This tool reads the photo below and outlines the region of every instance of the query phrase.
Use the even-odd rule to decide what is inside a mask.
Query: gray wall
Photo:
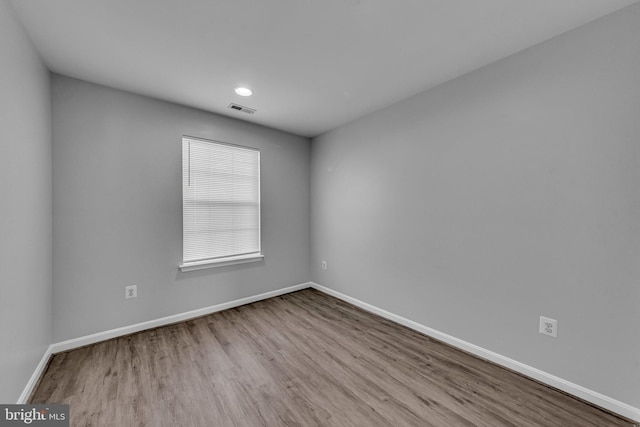
[[[15,403],[51,341],[52,204],[51,175],[51,106],[49,86],[49,75],[7,1],[0,0],[0,127],[3,131],[0,146],[0,326],[0,403]]]
[[[640,5],[631,7],[320,136],[312,141],[312,277],[315,282],[640,408],[640,125]],[[537,334],[540,314],[559,320],[558,339]],[[320,260],[328,260],[328,271],[320,270]]]
[[[310,141],[304,138],[204,112],[60,76],[54,75],[52,83],[53,111],[53,184],[54,252],[53,339],[59,341],[179,313],[306,282],[309,278],[309,250],[310,208],[309,187]],[[177,269],[182,260],[181,138],[183,134],[254,147],[261,149],[262,223],[263,262],[182,273]],[[138,284],[138,299],[124,300],[124,287],[131,284]]]

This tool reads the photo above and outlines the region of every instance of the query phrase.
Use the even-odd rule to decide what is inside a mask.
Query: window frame
[[[183,260],[179,267],[182,272],[247,263],[262,261],[264,257],[262,250],[261,198],[261,163],[260,150],[256,148],[239,145],[225,142],[183,135],[181,139],[182,157],[182,166],[181,170],[182,180],[182,204],[183,226],[182,235],[183,255]],[[187,218],[185,214],[185,164],[191,162],[185,162],[185,144],[190,141],[208,143],[223,146],[233,147],[244,150],[256,152],[258,157],[257,159],[258,213],[258,227],[257,231],[258,247],[257,252],[246,253],[192,260],[185,260],[185,249],[187,236],[185,232]]]

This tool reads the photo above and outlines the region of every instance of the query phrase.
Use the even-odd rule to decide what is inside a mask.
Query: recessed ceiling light
[[[246,96],[244,97],[251,96],[253,92],[252,91],[251,89],[244,87],[239,87],[235,88],[235,93],[241,96]]]

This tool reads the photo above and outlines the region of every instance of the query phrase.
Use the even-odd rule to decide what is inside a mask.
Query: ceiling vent
[[[234,103],[230,103],[228,106],[229,109],[240,111],[249,114],[254,114],[257,110]]]

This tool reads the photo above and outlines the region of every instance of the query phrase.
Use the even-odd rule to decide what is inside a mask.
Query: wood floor
[[[629,426],[633,424],[519,375],[472,356],[314,290],[309,289],[184,322],[107,341],[55,355],[31,398],[31,403],[70,403],[71,426],[301,426],[602,426]]]

